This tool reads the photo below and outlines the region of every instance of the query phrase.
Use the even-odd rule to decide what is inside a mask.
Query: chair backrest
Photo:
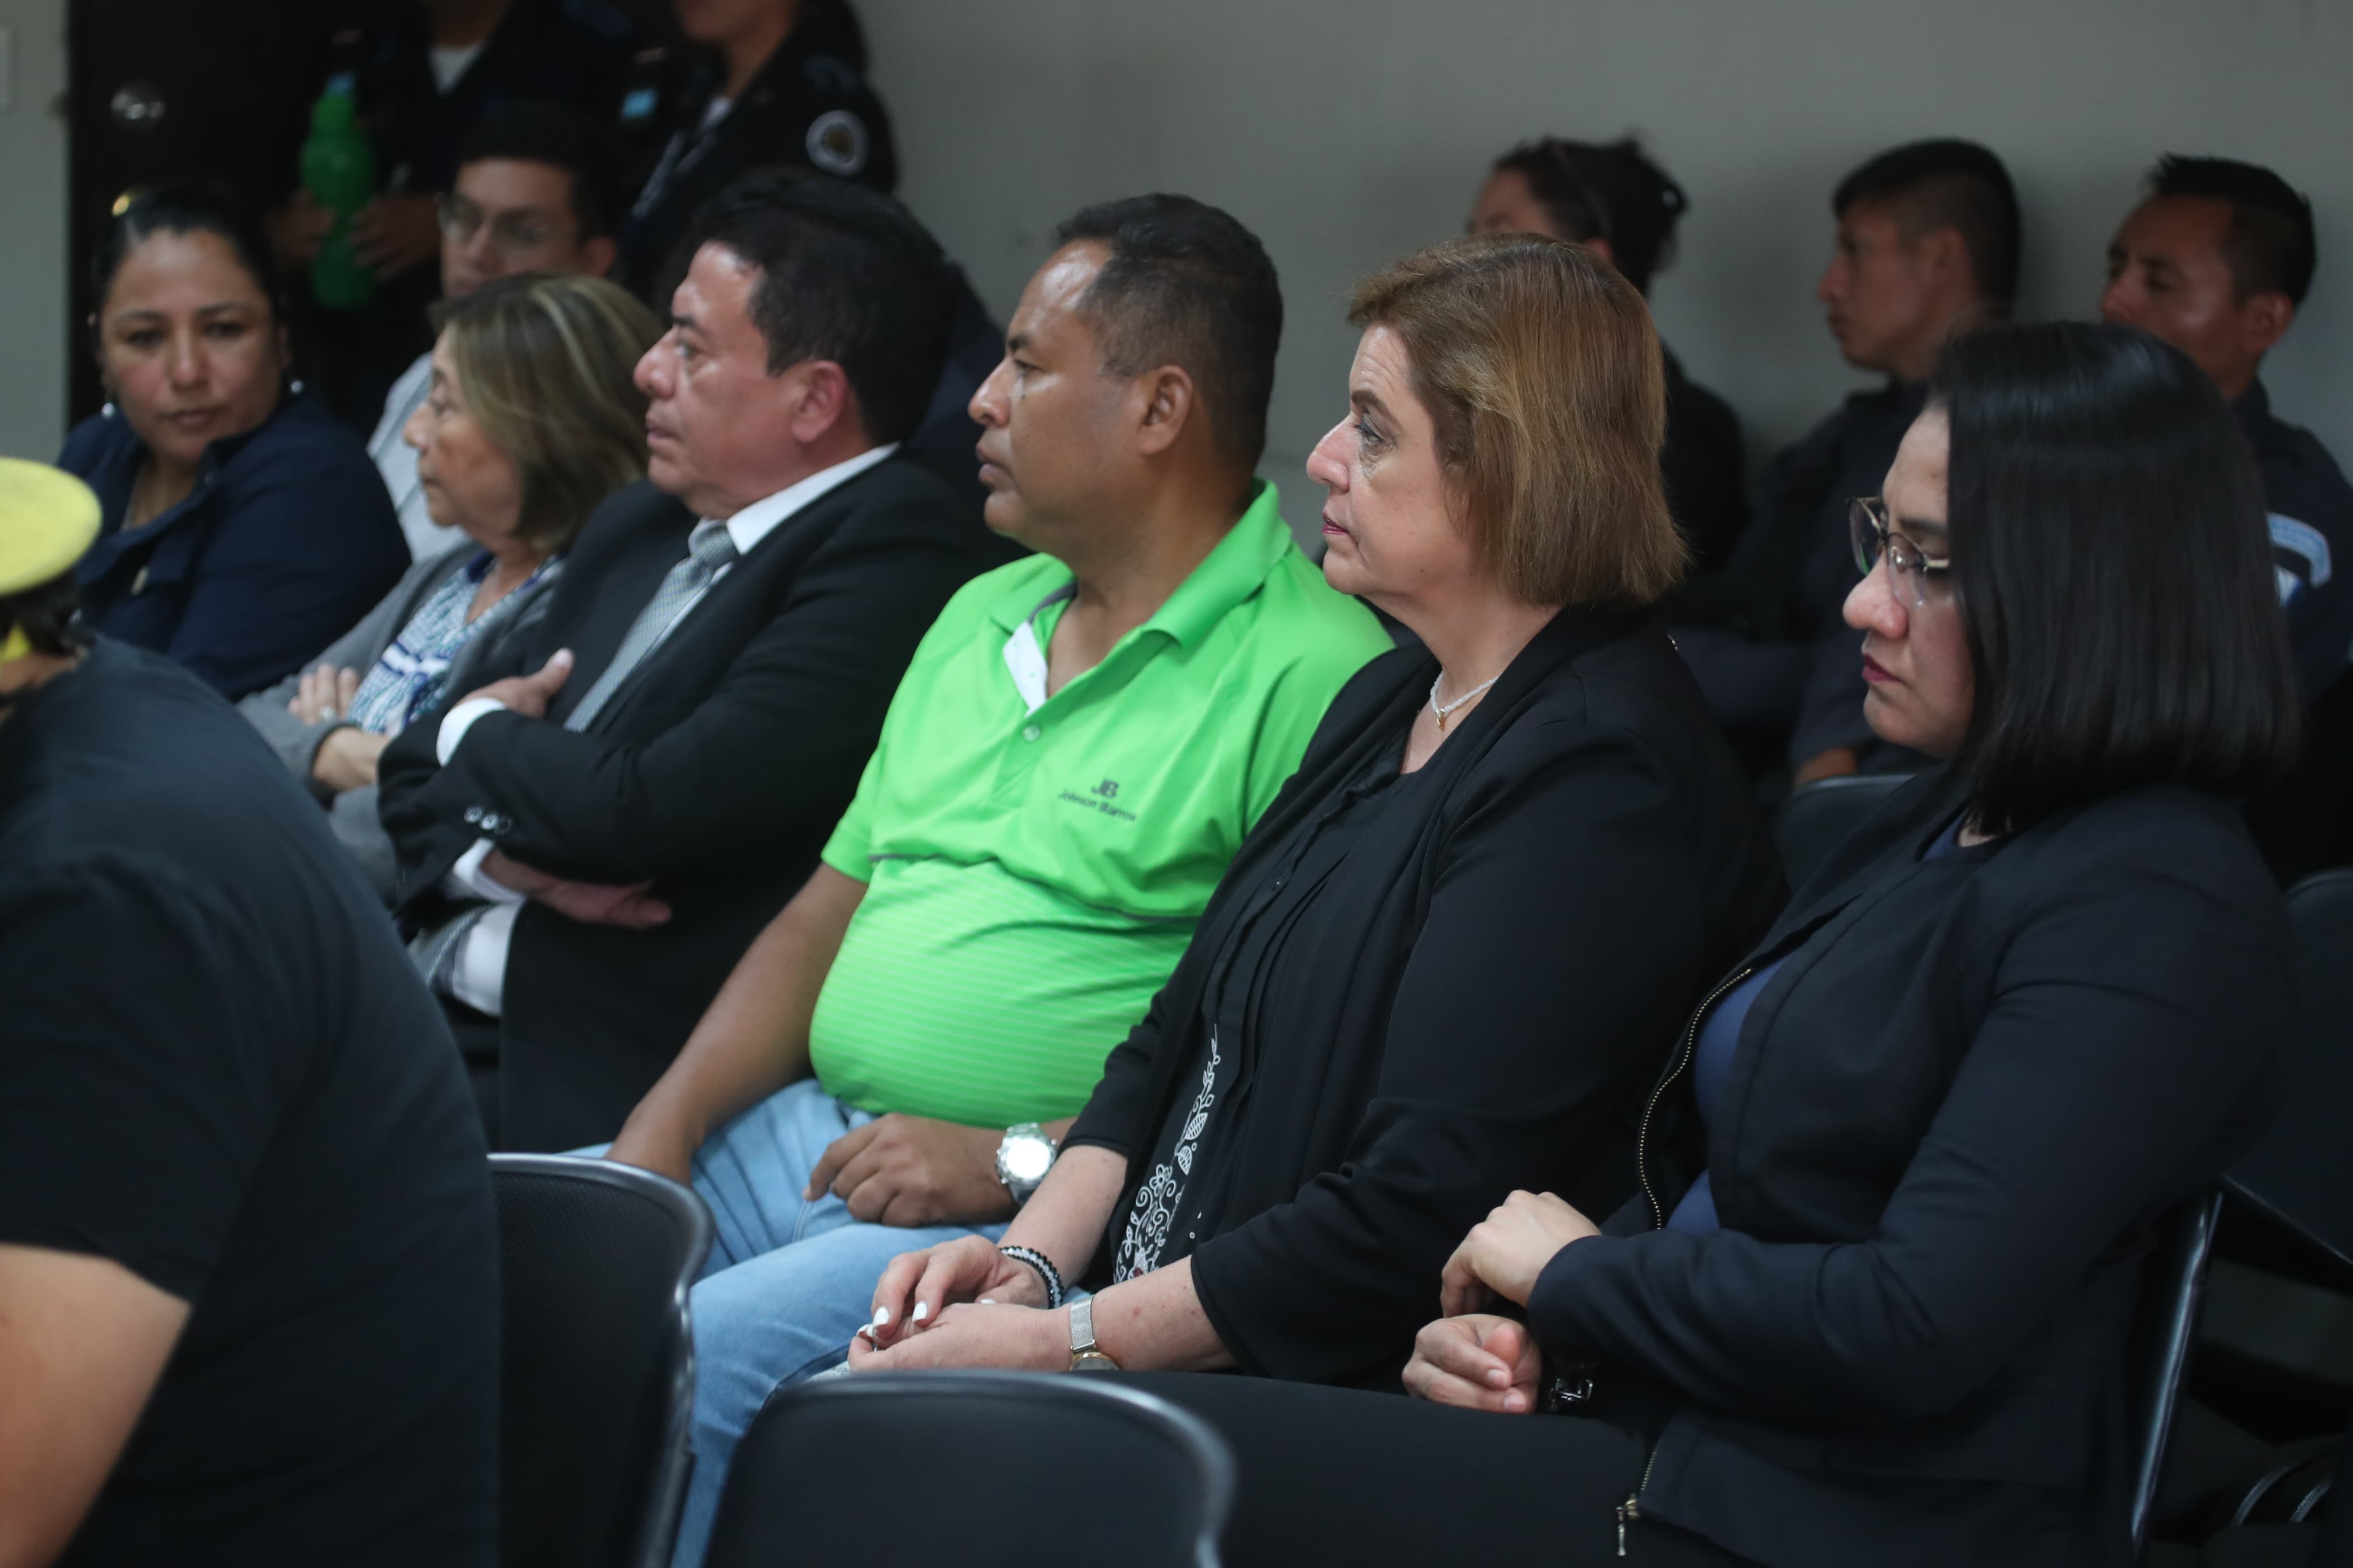
[[[604,1161],[550,1155],[499,1154],[491,1157],[501,1242],[502,1316],[501,1551],[503,1568],[659,1568],[669,1561],[688,1472],[693,1372],[686,1295],[712,1244],[712,1218],[698,1195],[660,1175]]]
[[[2210,1190],[2187,1199],[2164,1219],[2148,1265],[2142,1297],[2127,1353],[2131,1479],[2130,1530],[2136,1552],[2145,1542],[2196,1335],[2222,1194]]]
[[[2300,1016],[2284,1099],[2264,1134],[2230,1173],[2226,1184],[2234,1198],[2250,1204],[2353,1268],[2353,1139],[2347,1136],[2348,1119],[2353,1119],[2353,869],[2323,872],[2300,883],[2287,895],[2295,947]]]
[[[1914,775],[1906,773],[1860,773],[1827,778],[1799,787],[1783,801],[1775,816],[1773,831],[1790,889],[1798,890],[1865,817]]]
[[[1224,1441],[1196,1417],[1111,1376],[985,1372],[910,1372],[820,1379],[780,1392],[760,1413],[737,1447],[716,1518],[705,1568],[771,1568],[786,1563],[858,1563],[865,1568],[913,1568],[952,1561],[966,1568],[1034,1568],[1042,1561],[1118,1563],[1124,1568],[1212,1568],[1234,1489],[1233,1462]]]

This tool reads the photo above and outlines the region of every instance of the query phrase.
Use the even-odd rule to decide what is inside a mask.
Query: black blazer
[[[491,713],[471,727],[446,768],[436,763],[438,721],[420,717],[379,760],[381,815],[401,859],[398,910],[414,925],[447,916],[440,880],[485,831],[509,857],[565,878],[623,885],[651,879],[673,919],[646,932],[581,924],[532,903],[518,916],[505,976],[501,1037],[502,1139],[513,1148],[562,1149],[608,1139],[672,1058],[749,942],[812,871],[822,845],[852,795],[901,674],[930,622],[960,584],[1009,553],[940,479],[896,458],[841,485],[784,522],[731,570],[578,734],[561,722],[610,662],[631,623],[685,550],[694,520],[683,505],[645,481],[617,493],[587,521],[536,626],[515,634],[446,693],[446,705],[489,680],[537,669],[558,647],[573,649],[577,664],[543,720]]]
[[[1550,1187],[1608,1205],[1632,1190],[1632,1100],[1663,1057],[1701,987],[1766,928],[1785,898],[1779,866],[1741,770],[1666,637],[1645,617],[1571,609],[1540,632],[1415,780],[1409,795],[1385,806],[1318,896],[1318,938],[1287,945],[1282,1005],[1254,1005],[1243,1049],[1255,1053],[1247,1121],[1219,1214],[1191,1255],[1195,1286],[1220,1339],[1249,1373],[1396,1389],[1415,1331],[1435,1314],[1440,1269],[1464,1233],[1516,1186]],[[1405,732],[1438,674],[1435,658],[1418,647],[1376,659],[1338,695],[1293,777],[1244,845],[1149,1016],[1117,1050],[1071,1139],[1127,1152],[1129,1174],[1095,1277],[1103,1278],[1162,1128],[1189,1104],[1198,1067],[1189,1071],[1208,973],[1260,883],[1286,861],[1293,836]]]
[[[2010,838],[1922,862],[1917,854],[1965,805],[1965,781],[1941,768],[1899,790],[1810,881],[1746,965],[1788,956],[1757,997],[1704,1141],[1678,1051],[1644,1134],[1644,1191],[1595,1238],[1564,1247],[1539,1279],[1528,1321],[1554,1356],[1608,1357],[1679,1401],[1661,1436],[1639,1508],[1768,1564],[2127,1563],[2125,1348],[2157,1219],[2181,1198],[2211,1183],[2262,1124],[2293,1018],[2289,942],[2283,901],[2227,802],[2172,787],[2144,787],[2063,814]],[[1712,1234],[1652,1229],[1704,1167],[1724,1228]]]

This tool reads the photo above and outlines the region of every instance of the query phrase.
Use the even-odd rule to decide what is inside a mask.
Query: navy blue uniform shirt
[[[855,20],[842,6],[810,5],[793,30],[715,123],[709,117],[723,78],[716,65],[691,74],[666,110],[653,117],[661,145],[622,233],[615,279],[663,310],[670,301],[660,289],[662,270],[701,205],[746,171],[779,165],[800,167],[889,193],[896,185],[897,169],[893,137],[884,107],[864,79],[865,47]]]
[[[2277,579],[2304,696],[2308,703],[2325,693],[2346,668],[2353,641],[2353,584],[2344,574],[2353,567],[2353,490],[2328,453],[2310,432],[2274,416],[2265,389],[2258,380],[2232,406],[2257,459],[2268,511]]]

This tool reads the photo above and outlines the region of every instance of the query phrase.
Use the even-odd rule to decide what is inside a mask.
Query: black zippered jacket
[[[1551,1354],[1603,1360],[1677,1396],[1635,1507],[1767,1564],[2128,1563],[2126,1349],[2157,1221],[2176,1203],[2215,1181],[2267,1114],[2294,1018],[2285,906],[2229,802],[2174,787],[2142,787],[2059,815],[2011,837],[1924,861],[1918,856],[1966,804],[1965,782],[1941,768],[1898,790],[1810,880],[1740,972],[1787,955],[1747,1014],[1714,1120],[1703,1132],[1691,1099],[1687,1046],[1672,1058],[1639,1135],[1642,1192],[1595,1237],[1562,1248],[1537,1280],[1528,1321]],[[1704,1167],[1723,1228],[1712,1233],[1654,1229]]]
[[[1665,635],[1647,615],[1571,607],[1541,630],[1419,772],[1409,799],[1383,813],[1323,886],[1313,935],[1285,945],[1286,984],[1257,987],[1239,1047],[1254,1067],[1236,1095],[1250,1107],[1223,1191],[1191,1254],[1193,1281],[1209,1321],[1246,1373],[1395,1391],[1417,1330],[1435,1315],[1440,1270],[1463,1235],[1515,1187],[1549,1188],[1598,1207],[1620,1202],[1632,1184],[1632,1109],[1707,980],[1767,929],[1786,895],[1778,858],[1740,769]],[[1128,1154],[1130,1171],[1094,1276],[1104,1279],[1162,1130],[1194,1102],[1205,993],[1215,961],[1263,883],[1281,875],[1294,838],[1409,728],[1439,673],[1437,659],[1417,647],[1375,659],[1337,695],[1294,773],[1243,846],[1150,1014],[1117,1049],[1068,1141]]]

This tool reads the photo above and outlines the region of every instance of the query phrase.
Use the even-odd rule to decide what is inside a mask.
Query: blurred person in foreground
[[[481,1140],[446,1031],[365,883],[298,789],[230,709],[182,668],[142,649],[81,631],[72,564],[100,529],[97,499],[63,473],[0,460],[0,1563],[11,1564],[493,1563],[498,1300],[491,1197]]]

